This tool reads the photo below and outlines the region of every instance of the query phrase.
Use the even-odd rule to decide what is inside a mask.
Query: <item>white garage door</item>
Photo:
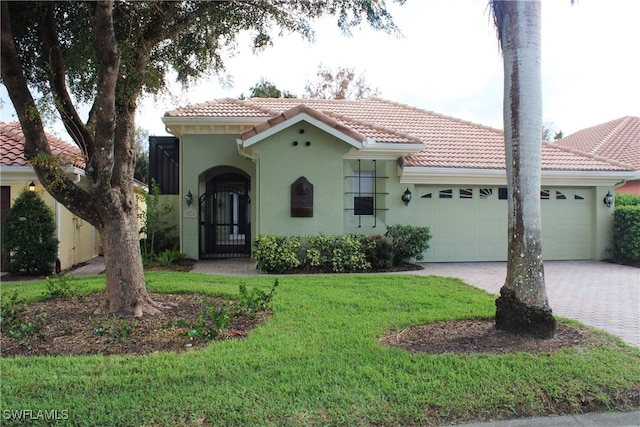
[[[417,186],[414,198],[416,202],[414,224],[431,227],[430,249],[425,253],[425,261],[440,262],[467,261],[505,261],[507,256],[507,189],[496,187],[469,187]],[[545,260],[569,259],[589,259],[591,243],[591,217],[587,190],[546,188],[541,192],[541,204],[543,220],[543,249]]]

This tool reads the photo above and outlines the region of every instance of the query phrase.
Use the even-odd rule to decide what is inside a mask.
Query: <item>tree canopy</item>
[[[20,121],[25,137],[25,156],[34,168],[39,180],[50,194],[72,212],[95,226],[101,234],[106,267],[106,294],[104,311],[140,315],[157,311],[145,288],[138,238],[136,205],[133,182],[136,161],[135,138],[135,115],[139,97],[145,93],[161,93],[173,76],[184,85],[204,76],[219,73],[224,67],[224,57],[238,47],[238,36],[246,32],[251,33],[253,50],[259,51],[274,43],[274,35],[297,33],[308,39],[315,37],[310,22],[323,16],[336,16],[338,25],[344,33],[366,21],[374,29],[392,32],[397,30],[383,0],[286,0],[188,1],[124,1],[103,0],[94,2],[80,1],[1,2],[1,76]],[[67,176],[51,153],[46,139],[41,114],[31,90],[35,90],[49,99],[57,111],[68,133],[85,155],[87,186],[80,187]],[[90,105],[87,119],[81,118],[79,105]],[[401,5],[406,0],[394,0]]]
[[[335,72],[328,68],[320,66],[317,72],[317,77],[316,81],[308,81],[305,87],[305,92],[304,97],[318,99],[345,99],[356,100],[365,98],[371,96],[376,96],[380,94],[379,90],[370,86],[366,81],[364,73],[357,76],[353,68],[340,67]]]
[[[249,98],[295,98],[296,96],[290,92],[286,90],[281,90],[277,88],[275,84],[270,81],[266,80],[265,78],[261,78],[255,85],[250,88]],[[244,94],[240,96],[240,99],[245,99]]]

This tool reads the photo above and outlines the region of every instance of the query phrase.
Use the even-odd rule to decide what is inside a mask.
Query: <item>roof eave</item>
[[[269,116],[235,117],[192,117],[181,116],[179,117],[165,116],[160,119],[165,125],[165,130],[172,135],[179,136],[186,134],[239,134],[252,127],[270,118]]]
[[[322,121],[315,118],[308,114],[303,112],[276,124],[242,141],[243,148],[247,148],[273,135],[298,123],[303,121],[339,139],[357,149],[361,149],[364,144],[357,139]]]
[[[404,184],[462,185],[507,185],[505,169],[476,169],[454,168],[441,168],[406,166],[400,171],[400,182]],[[541,170],[541,186],[574,186],[579,187],[614,186],[623,181],[639,179],[638,172],[628,171],[615,171]]]
[[[395,160],[399,157],[410,156],[418,153],[424,150],[427,147],[421,143],[382,143],[369,139],[365,140],[362,150],[350,150],[344,157],[346,160],[353,159],[374,158],[380,160]]]

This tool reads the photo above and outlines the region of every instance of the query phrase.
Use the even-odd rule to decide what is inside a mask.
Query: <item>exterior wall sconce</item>
[[[185,201],[188,207],[190,207],[193,201],[193,196],[190,190],[189,190],[185,196]]]
[[[34,181],[31,181],[28,187],[29,191],[31,192],[35,192],[36,184],[35,185]]]
[[[604,196],[603,203],[610,209],[614,201],[614,197],[610,190],[608,192],[605,197]]]
[[[408,205],[412,198],[412,194],[408,187],[407,188],[401,197],[406,207]]]

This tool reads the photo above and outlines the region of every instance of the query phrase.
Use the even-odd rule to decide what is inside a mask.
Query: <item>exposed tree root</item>
[[[106,298],[104,304],[96,309],[94,312],[95,315],[99,315],[116,314],[122,317],[134,317],[139,318],[146,315],[151,316],[162,313],[164,310],[168,310],[176,308],[176,305],[172,303],[164,303],[153,300],[148,294],[138,296],[138,299],[133,303],[129,305],[134,310],[127,310],[122,307],[113,307],[110,303],[108,298]]]

